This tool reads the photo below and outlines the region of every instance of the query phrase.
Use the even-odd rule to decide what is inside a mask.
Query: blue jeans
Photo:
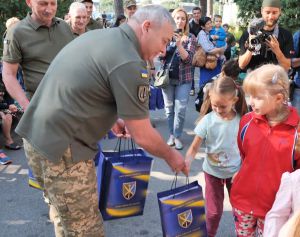
[[[186,109],[188,104],[189,98],[189,94],[191,87],[191,81],[190,83],[186,83],[181,85],[168,85],[168,87],[162,90],[165,106],[165,110],[168,121],[168,125],[170,134],[175,136],[175,138],[179,138],[181,136],[183,129],[185,118]]]
[[[299,115],[300,113],[300,88],[296,88],[294,92],[293,99],[293,101],[291,102],[293,106],[297,109]]]

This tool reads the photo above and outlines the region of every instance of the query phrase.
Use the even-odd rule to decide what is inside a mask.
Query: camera
[[[183,32],[182,29],[177,29],[173,32],[176,33],[182,36]]]
[[[265,43],[265,42],[267,39],[270,40],[270,36],[273,34],[259,32],[258,33],[255,37],[251,39],[250,44],[253,45],[264,43]]]
[[[263,44],[267,41],[265,40],[269,40],[272,33],[262,31],[265,24],[264,20],[261,18],[254,18],[250,23],[248,29],[248,33],[254,37],[251,38],[249,43],[251,48],[258,54],[262,44]]]
[[[181,37],[183,34],[183,33],[182,29],[177,29],[173,31],[175,32],[173,33],[176,33],[180,35]],[[173,43],[174,42],[176,42],[176,39],[174,35],[172,38]]]

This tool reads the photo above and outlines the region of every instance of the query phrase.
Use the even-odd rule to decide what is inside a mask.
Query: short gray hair
[[[167,22],[170,23],[175,29],[176,25],[175,22],[171,15],[167,9],[159,5],[154,5],[150,4],[152,5],[147,5],[143,7],[138,8],[138,9],[130,19],[130,20],[134,20],[139,23],[141,23],[146,20],[148,20],[154,23],[154,24],[158,26],[162,25],[163,22]]]
[[[87,11],[86,10],[85,4],[78,2],[74,2],[70,5],[69,10],[69,14],[71,14],[77,10],[78,9],[83,10]]]

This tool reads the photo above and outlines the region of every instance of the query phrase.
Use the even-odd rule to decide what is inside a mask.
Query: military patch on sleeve
[[[4,56],[9,55],[9,48],[10,40],[6,39],[5,39],[3,43],[4,43],[3,46],[3,55],[6,55]]]
[[[145,85],[140,85],[139,87],[138,85],[137,95],[140,102],[145,103],[147,100],[149,96],[149,86]]]
[[[146,70],[142,70],[140,71],[141,73],[141,78],[146,79],[148,79],[148,71]]]

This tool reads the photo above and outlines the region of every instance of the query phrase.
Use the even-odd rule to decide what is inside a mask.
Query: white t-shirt
[[[206,158],[203,164],[203,170],[207,173],[216,177],[223,179],[232,177],[234,173],[238,171],[241,164],[241,160],[237,143],[237,138],[240,119],[240,115],[236,115],[232,120],[225,120],[223,119],[213,111],[203,117],[194,130],[195,134],[203,139],[205,143],[205,148]]]

